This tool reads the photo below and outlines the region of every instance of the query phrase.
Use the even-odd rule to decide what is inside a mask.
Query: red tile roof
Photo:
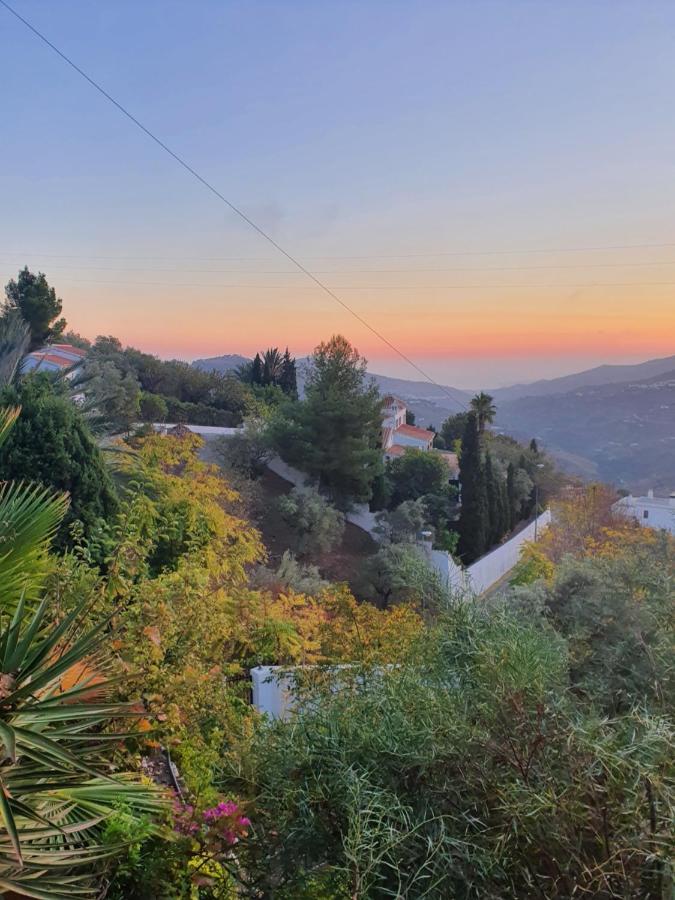
[[[32,355],[41,362],[43,361],[55,364],[62,368],[69,368],[73,365],[73,361],[58,355],[50,353],[43,353],[37,352]]]
[[[398,434],[413,438],[416,438],[421,440],[425,440],[429,442],[433,441],[434,436],[434,432],[429,431],[412,425],[405,424],[398,427],[394,432],[394,437]]]
[[[411,446],[405,447],[401,445],[395,444],[385,449],[385,455],[391,457],[400,457],[405,454],[406,450],[410,450],[415,449]]]
[[[57,349],[65,351],[74,354],[78,356],[83,357],[87,355],[87,351],[82,348],[76,347],[72,345],[63,343],[65,344],[54,344],[49,346]]]

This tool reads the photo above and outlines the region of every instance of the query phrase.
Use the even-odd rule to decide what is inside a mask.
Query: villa
[[[386,461],[403,456],[406,450],[413,449],[438,453],[446,462],[450,471],[450,478],[456,478],[458,470],[458,456],[454,453],[433,449],[433,443],[435,436],[434,432],[406,423],[407,406],[400,399],[390,395],[386,395],[383,402],[382,447]]]

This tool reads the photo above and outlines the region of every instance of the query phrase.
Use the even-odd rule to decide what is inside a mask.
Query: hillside
[[[525,438],[535,435],[554,454],[566,469],[585,476],[591,475],[634,490],[652,487],[668,491],[675,489],[675,366],[670,372],[650,378],[617,384],[591,385],[553,396],[525,397],[499,405],[496,426],[518,437]]]
[[[631,365],[603,365],[584,371],[552,379],[544,379],[529,383],[518,384],[503,388],[497,388],[488,391],[500,404],[523,397],[545,396],[572,391],[580,387],[599,386],[641,380],[663,375],[675,369],[675,355],[668,357],[650,360],[643,363]]]
[[[492,391],[499,410],[497,427],[523,440],[536,436],[556,457],[562,468],[587,479],[602,479],[635,490],[653,488],[671,491],[675,486],[675,355],[634,365],[605,365],[567,376]],[[433,425],[438,429],[444,420],[467,406],[473,393],[448,386],[442,388],[430,383],[371,373],[383,393],[391,393],[403,399],[421,426]],[[243,356],[234,354],[195,361],[194,365],[205,370],[230,371],[246,360]],[[298,385],[302,394],[306,359],[298,359]]]
[[[227,354],[219,356],[194,360],[192,364],[195,368],[208,372],[214,371],[220,373],[225,373],[236,369],[243,364],[249,361],[247,357],[242,356],[238,354]]]

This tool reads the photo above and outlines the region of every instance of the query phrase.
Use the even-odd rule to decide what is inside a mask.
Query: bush
[[[344,529],[344,515],[332,506],[314,489],[302,489],[294,488],[290,493],[279,498],[278,506],[284,520],[296,537],[298,553],[302,556],[327,553],[341,540]]]
[[[302,896],[308,870],[347,879],[340,896],[379,898],[462,898],[544,897],[548,900],[566,900],[578,894],[601,898],[653,898],[667,896],[672,845],[670,818],[673,812],[672,730],[665,720],[634,712],[619,720],[607,720],[574,703],[568,695],[566,645],[548,628],[522,622],[502,610],[488,616],[460,605],[428,634],[417,663],[376,670],[341,670],[342,690],[336,691],[329,680],[317,680],[292,723],[261,723],[249,747],[243,773],[228,769],[233,786],[249,789],[256,802],[256,826],[245,863],[262,895],[283,890],[282,896]]]
[[[0,405],[21,406],[22,412],[2,451],[0,474],[3,479],[35,482],[69,495],[70,506],[57,537],[57,543],[60,548],[71,546],[76,530],[85,541],[95,538],[107,529],[118,508],[118,502],[113,483],[98,446],[79,410],[47,375],[37,375],[25,379],[18,387],[5,389],[0,398]]]

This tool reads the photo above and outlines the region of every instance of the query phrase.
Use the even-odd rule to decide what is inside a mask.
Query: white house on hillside
[[[635,497],[629,495],[620,499],[612,507],[615,512],[635,519],[644,527],[666,530],[675,535],[675,492],[668,497],[656,497],[653,490],[649,490],[646,496]]]
[[[382,434],[382,447],[387,457],[401,456],[407,447],[428,451],[432,448],[434,437],[433,432],[411,425],[406,424],[406,405],[399,399],[389,395],[384,398]]]
[[[434,432],[411,425],[406,424],[406,405],[399,399],[389,395],[384,398],[383,411],[382,446],[386,460],[403,456],[407,449],[416,449],[426,451],[433,451]],[[457,456],[453,453],[435,450],[447,462],[451,478],[456,477],[458,466]]]

